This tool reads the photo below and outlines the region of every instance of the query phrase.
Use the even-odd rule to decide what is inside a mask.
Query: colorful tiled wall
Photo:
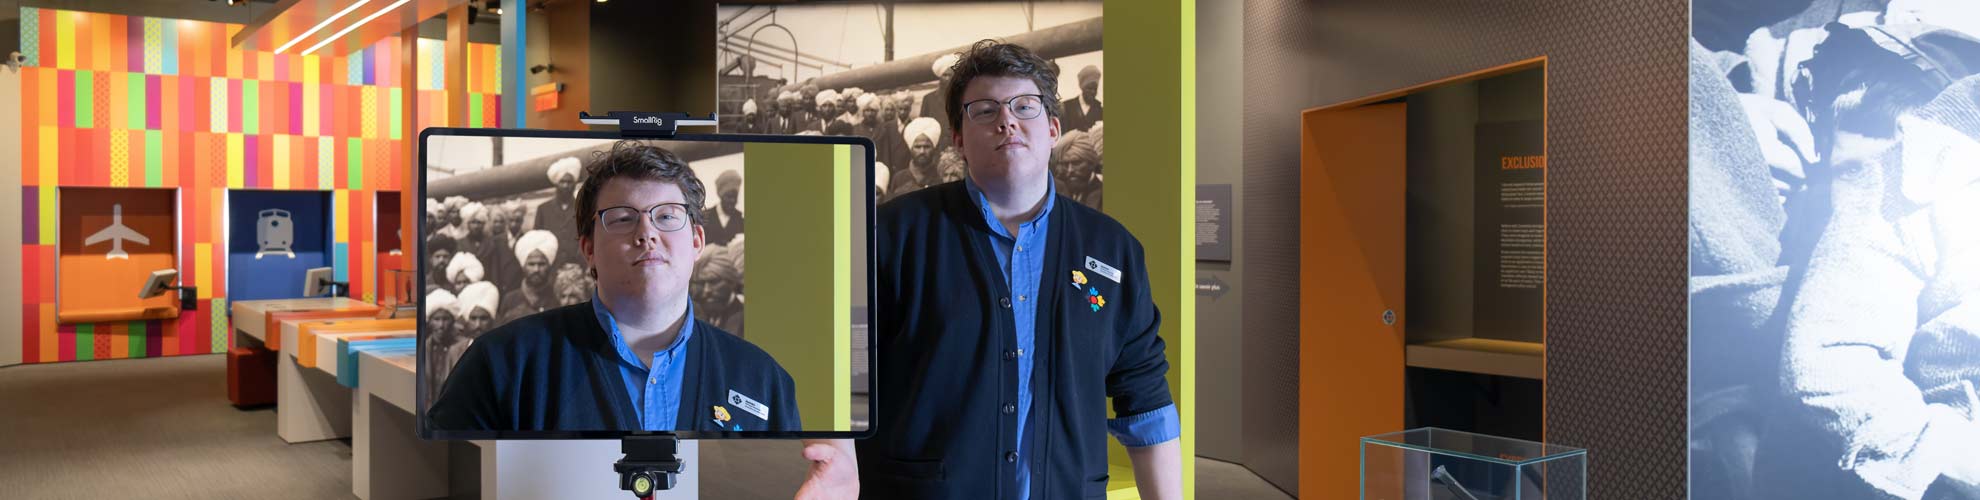
[[[22,75],[23,363],[164,356],[218,352],[230,345],[222,222],[227,189],[317,190],[334,192],[334,257],[338,278],[351,283],[351,296],[372,301],[376,287],[371,205],[377,192],[402,189],[401,126],[407,118],[422,128],[439,122],[446,108],[442,41],[418,40],[418,109],[409,118],[402,106],[398,41],[390,38],[347,56],[277,54],[229,49],[228,42],[242,25],[44,9],[21,8],[21,44],[27,67]],[[177,250],[181,274],[198,287],[199,308],[172,320],[59,325],[55,317],[57,187],[178,187],[181,230]],[[499,127],[497,45],[469,44],[468,126]]]

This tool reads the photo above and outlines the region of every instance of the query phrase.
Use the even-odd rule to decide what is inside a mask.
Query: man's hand
[[[853,441],[845,439],[833,440],[804,440],[803,457],[812,462],[809,476],[796,494],[796,500],[853,500],[859,497],[859,479]]]

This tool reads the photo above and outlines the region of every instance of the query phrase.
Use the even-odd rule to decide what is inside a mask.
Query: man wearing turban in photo
[[[426,283],[423,292],[430,293],[436,290],[446,290],[450,292],[457,288],[452,281],[452,276],[448,271],[451,266],[452,260],[457,252],[456,241],[452,238],[444,234],[435,234],[427,238],[425,246],[428,258]]]
[[[1065,131],[1088,130],[1096,123],[1103,120],[1103,109],[1098,97],[1100,86],[1101,72],[1096,66],[1087,65],[1078,72],[1078,80],[1081,91],[1081,95],[1065,100],[1062,104],[1062,121]]]
[[[857,115],[859,98],[868,94],[864,90],[858,87],[851,87],[840,91],[840,103],[839,108],[842,113]]]
[[[802,111],[799,93],[795,91],[783,91],[777,96],[778,111],[774,119],[773,126],[766,132],[772,134],[792,134],[799,131],[799,121]]]
[[[706,239],[709,244],[722,245],[728,244],[738,235],[743,234],[745,220],[739,205],[743,181],[741,173],[735,170],[729,170],[719,174],[715,182],[715,193],[717,197],[717,207],[712,212],[713,217],[706,226]]]
[[[942,183],[939,141],[941,131],[939,123],[934,119],[923,117],[909,123],[904,134],[911,156],[910,161],[905,168],[899,168],[892,174],[891,185],[887,191],[890,197],[898,197],[908,193]]]
[[[888,191],[890,184],[891,171],[885,162],[876,162],[873,181],[874,189],[874,196],[876,200],[884,200],[888,199]]]
[[[503,323],[558,307],[552,282],[552,256],[557,255],[560,244],[553,234],[544,230],[532,230],[519,237],[513,251],[514,261],[522,271],[520,285],[512,288],[500,308]]]
[[[760,101],[759,117],[756,122],[758,133],[771,134],[778,134],[777,127],[783,113],[781,99],[783,92],[779,91],[773,91]]]
[[[797,116],[794,125],[794,133],[807,130],[822,131],[822,118],[826,118],[816,106],[818,98],[822,91],[815,83],[809,83],[812,78],[798,88],[798,99],[802,112]]]
[[[441,201],[439,219],[442,226],[435,231],[458,240],[465,236],[466,228],[460,211],[469,201],[463,196],[451,196]]]
[[[1101,158],[1094,145],[1097,139],[1096,135],[1075,131],[1064,136],[1059,144],[1059,150],[1056,155],[1059,161],[1058,172],[1061,176],[1061,194],[1080,203],[1096,209],[1101,209],[1101,185],[1098,174],[1101,163]]]
[[[472,252],[456,251],[445,269],[453,290],[457,295],[470,284],[484,281],[484,266]]]
[[[794,379],[769,353],[707,321],[690,298],[699,254],[706,248],[705,187],[686,162],[668,149],[635,141],[621,141],[590,166],[576,197],[575,223],[581,255],[596,281],[590,301],[553,308],[510,321],[477,338],[455,366],[428,416],[434,428],[457,431],[796,431],[801,429]],[[533,232],[519,239],[518,254],[530,263],[554,252],[554,239],[540,238]]]
[[[484,281],[471,284],[463,288],[457,297],[455,318],[457,322],[456,334],[442,346],[446,354],[446,364],[442,365],[443,373],[450,372],[452,367],[476,338],[494,328],[501,323],[498,319],[499,306],[503,293],[492,284]]]
[[[946,82],[952,75],[954,65],[961,60],[960,54],[948,53],[937,58],[931,65],[931,71],[936,79],[936,88],[923,96],[920,105],[921,117],[931,118],[937,121],[937,130],[951,130],[948,116],[945,110],[947,90]]]
[[[489,205],[478,202],[470,202],[460,210],[467,230],[459,244],[466,251],[474,254],[483,267],[484,279],[496,285],[498,289],[512,289],[521,279],[520,268],[507,258],[511,247],[505,239],[495,235],[505,224],[498,205]]]
[[[759,123],[760,117],[757,103],[755,99],[749,99],[744,102],[741,107],[742,119],[735,128],[735,132],[742,133],[760,133]]]
[[[425,204],[425,210],[424,227],[430,228],[437,233],[443,226],[444,216],[444,207],[439,200],[428,198]]]
[[[576,232],[571,223],[575,216],[575,192],[580,180],[580,172],[583,166],[581,161],[575,157],[565,157],[554,161],[546,174],[554,185],[551,199],[537,206],[534,229],[550,231],[560,242],[575,241]],[[561,253],[552,256],[551,264],[573,263],[580,262],[581,258],[571,248],[564,248]]]
[[[855,128],[856,134],[871,137],[873,128],[880,124],[879,117],[879,107],[881,99],[873,94],[865,94],[858,97],[855,101]]]
[[[807,130],[815,130],[831,135],[844,135],[842,134],[832,134],[838,128],[845,118],[840,106],[840,95],[836,90],[826,89],[815,95],[814,99],[817,112],[815,120],[807,125]]]
[[[940,176],[938,182],[943,183],[963,180],[967,175],[967,164],[959,151],[952,149],[944,149],[938,160]]]
[[[440,373],[445,373],[444,369],[452,359],[447,356],[447,348],[458,334],[457,323],[457,297],[452,293],[444,289],[437,289],[427,294],[423,303],[423,318],[427,333],[424,342],[424,352],[427,357],[426,366],[433,367]],[[437,396],[441,388],[442,377],[422,377],[423,389],[428,395],[429,399]]]
[[[510,200],[501,205],[504,216],[504,223],[503,240],[506,245],[513,246],[516,240],[524,231],[524,218],[527,214],[527,210],[520,200]]]
[[[874,157],[877,162],[882,164],[904,166],[908,164],[909,151],[899,125],[892,117],[894,106],[891,99],[881,95],[869,94],[861,98],[862,125],[856,133],[871,139],[874,144]]]
[[[695,280],[691,291],[696,305],[709,323],[739,336],[743,336],[743,311],[738,292],[744,276],[735,262],[733,249],[723,246],[711,244],[697,261]]]
[[[555,276],[555,288],[558,305],[565,306],[582,303],[588,299],[592,284],[583,268],[575,264],[565,264],[557,269]]]

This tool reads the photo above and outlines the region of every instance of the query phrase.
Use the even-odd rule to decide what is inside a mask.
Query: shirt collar
[[[973,201],[993,233],[1009,237],[1016,237],[1007,233],[1002,223],[992,211],[986,196],[970,177],[964,176],[964,183]],[[1021,225],[1027,225],[1034,224],[1048,216],[1054,208],[1056,199],[1056,180],[1048,180],[1048,189],[1043,206],[1035,216]]]
[[[630,348],[620,331],[612,314],[605,308],[595,289],[590,305],[598,322],[607,331],[614,346],[622,361],[642,368],[647,367],[646,360],[641,360]],[[694,332],[695,319],[692,300],[689,300],[685,311],[683,324],[678,335],[668,347],[656,353],[678,353],[685,345]]]

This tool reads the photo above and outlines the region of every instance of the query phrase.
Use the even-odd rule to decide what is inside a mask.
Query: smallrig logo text
[[[662,124],[663,120],[659,117],[645,116],[640,117],[636,117],[633,119],[633,123],[648,124],[653,124],[655,125]]]

